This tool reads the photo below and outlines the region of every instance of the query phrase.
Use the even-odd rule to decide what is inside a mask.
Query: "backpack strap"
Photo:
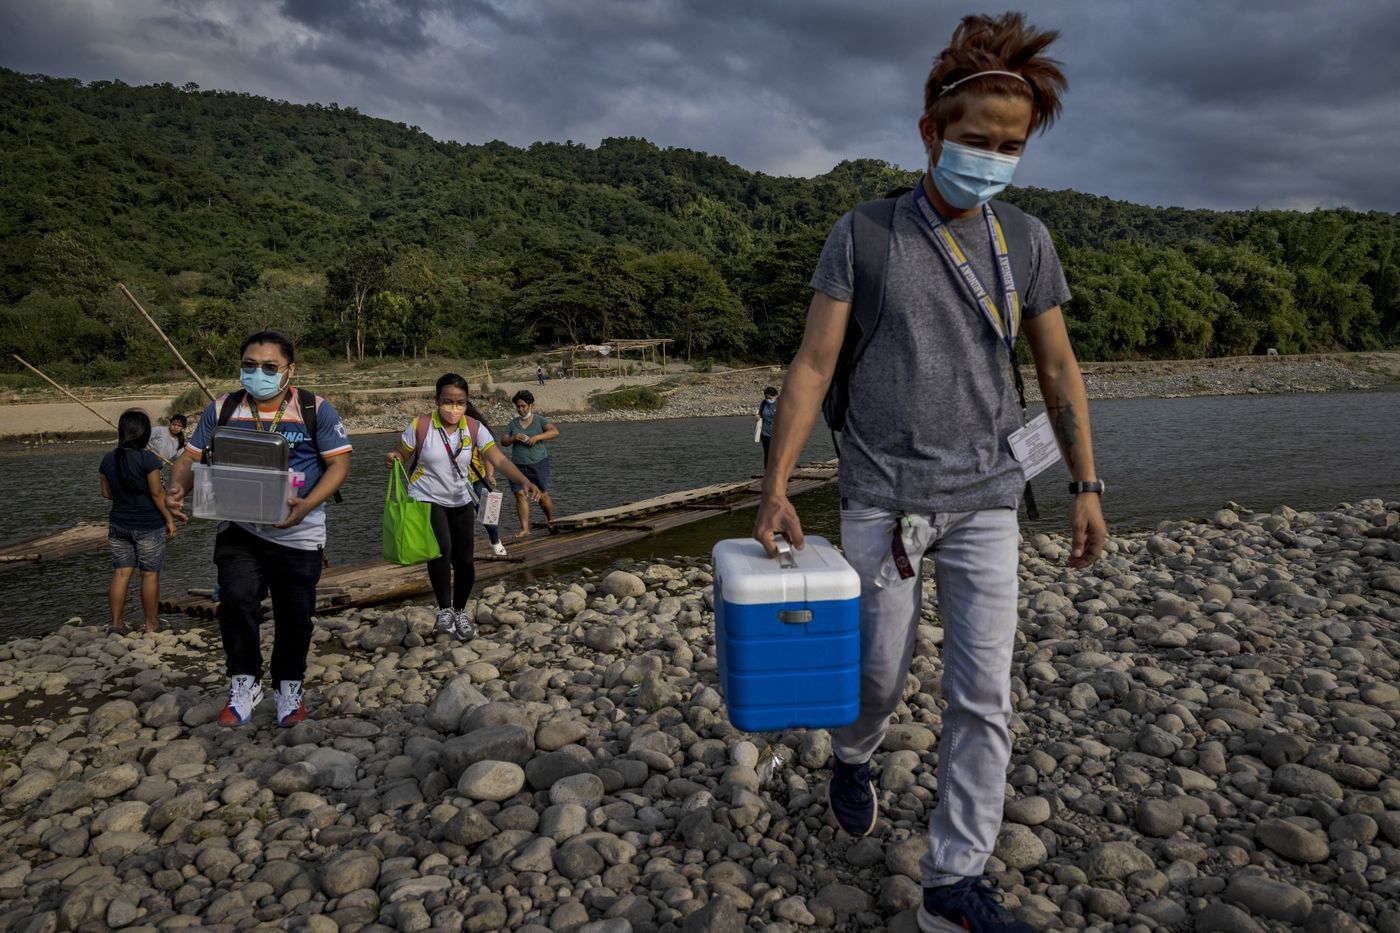
[[[217,425],[222,426],[228,424],[238,407],[246,397],[246,390],[239,389],[228,394],[221,405],[218,414]]]
[[[313,393],[297,389],[297,394],[304,427],[315,451],[318,464],[323,476],[326,469],[326,462],[321,453],[318,435],[318,417],[317,413],[318,397]],[[343,503],[343,498],[338,489],[332,499],[337,503]]]
[[[1006,237],[1009,262],[1011,266],[1013,278],[1023,306],[1030,283],[1031,273],[1032,248],[1029,221],[1024,211],[1008,202],[993,200],[990,203]]]
[[[415,439],[415,445],[413,457],[408,470],[408,476],[411,483],[421,458],[421,454],[431,426],[432,412],[415,417],[413,423]]]
[[[844,428],[849,404],[849,376],[873,335],[881,309],[892,222],[897,198],[888,198],[859,204],[853,212],[852,256],[854,277],[852,298],[846,333],[823,407],[823,414],[833,435]]]

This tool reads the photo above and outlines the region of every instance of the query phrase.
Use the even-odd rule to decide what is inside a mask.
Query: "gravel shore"
[[[688,930],[912,929],[924,821],[935,799],[942,631],[930,583],[907,693],[876,764],[883,817],[874,835],[856,842],[836,829],[824,806],[831,740],[823,730],[748,736],[729,726],[715,676],[711,573],[701,560],[674,560],[513,590],[489,586],[474,606],[483,633],[466,645],[434,634],[428,608],[366,609],[319,619],[307,681],[312,719],[285,731],[273,726],[270,699],[243,731],[213,723],[224,697],[217,638],[199,630],[121,637],[75,621],[49,636],[0,645],[0,930],[172,929],[443,930]],[[1066,572],[1064,538],[1036,534],[1022,542],[1021,635],[1014,666],[1014,744],[1005,826],[990,864],[1016,914],[1050,930],[1400,930],[1400,782],[1395,775],[1400,709],[1400,503],[1368,500],[1324,512],[1221,510],[1210,523],[1166,523],[1153,532],[1115,539],[1092,573]],[[760,778],[769,740],[784,762]]]
[[[267,925],[296,930],[759,931],[912,929],[924,823],[935,798],[942,630],[930,584],[904,704],[876,761],[883,816],[873,836],[856,841],[836,829],[824,806],[831,740],[824,731],[748,736],[728,725],[716,681],[710,568],[701,560],[680,560],[581,574],[521,589],[487,588],[473,607],[483,633],[466,645],[435,634],[426,607],[352,611],[319,619],[307,681],[311,719],[289,730],[274,728],[270,699],[242,731],[214,724],[225,690],[217,636],[201,630],[117,637],[75,620],[47,637],[0,644],[0,931],[238,929]],[[1090,572],[1065,571],[1066,540],[1037,534],[1022,543],[1021,631],[1013,672],[1013,749],[1004,829],[990,865],[1016,914],[1046,929],[1400,931],[1400,689],[1400,502],[1365,501],[1324,512],[1220,510],[1209,523],[1167,522],[1153,532],[1112,539],[1105,560]],[[784,760],[767,781],[759,776],[769,740]]]

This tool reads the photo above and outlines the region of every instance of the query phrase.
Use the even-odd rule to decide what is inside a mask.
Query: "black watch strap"
[[[1069,491],[1071,495],[1078,495],[1084,493],[1096,493],[1102,495],[1105,490],[1105,483],[1101,480],[1095,480],[1091,481],[1075,481],[1069,483]]]

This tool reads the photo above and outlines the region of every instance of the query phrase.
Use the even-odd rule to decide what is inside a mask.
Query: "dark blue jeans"
[[[217,534],[214,552],[220,595],[218,617],[229,676],[250,675],[262,679],[263,668],[260,644],[261,602],[270,593],[272,602],[275,630],[270,669],[274,690],[284,680],[303,680],[311,637],[317,585],[322,571],[321,552],[295,549],[264,540],[231,522]]]

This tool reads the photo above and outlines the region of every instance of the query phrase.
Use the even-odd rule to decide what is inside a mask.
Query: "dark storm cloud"
[[[0,17],[0,65],[51,74],[231,88],[293,101],[338,101],[460,141],[567,139],[595,144],[601,137],[631,135],[716,153],[746,167],[776,173],[817,174],[844,158],[873,157],[916,168],[923,159],[915,128],[925,75],[967,6],[925,0],[765,2],[749,0],[236,0],[49,0],[44,4],[9,4]],[[1364,209],[1400,210],[1400,55],[1400,21],[1388,0],[1353,0],[1349,3],[1048,0],[1032,6],[1035,23],[1063,32],[1053,52],[1064,61],[1071,85],[1061,123],[1035,140],[1017,176],[1020,183],[1082,190],[1145,203],[1226,208],[1348,205]]]

